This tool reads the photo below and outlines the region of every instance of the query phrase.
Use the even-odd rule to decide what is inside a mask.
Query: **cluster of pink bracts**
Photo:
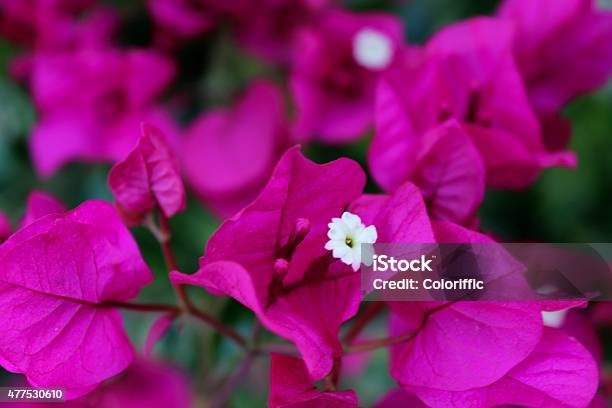
[[[597,10],[590,0],[505,0],[494,17],[478,17],[444,27],[422,47],[404,42],[401,20],[385,13],[353,13],[327,0],[148,0],[148,9],[156,25],[155,48],[119,49],[112,40],[120,21],[114,11],[89,0],[0,0],[0,33],[26,49],[11,65],[12,74],[30,89],[40,117],[30,136],[31,157],[38,173],[46,178],[70,161],[105,161],[115,163],[107,180],[117,202],[88,201],[66,213],[63,204],[41,192],[33,192],[18,230],[14,232],[3,215],[0,221],[0,365],[12,372],[25,374],[30,384],[40,387],[65,386],[69,397],[104,401],[112,391],[128,402],[130,381],[151,383],[152,395],[169,384],[174,407],[189,401],[183,380],[146,361],[136,360],[118,310],[153,279],[127,227],[150,221],[156,211],[163,222],[186,207],[184,180],[205,205],[227,219],[209,240],[196,274],[169,271],[173,286],[197,285],[216,295],[228,295],[252,310],[263,327],[294,344],[300,357],[271,353],[270,406],[359,406],[356,391],[335,389],[348,347],[355,343],[356,330],[340,338],[341,327],[358,314],[361,300],[359,275],[324,249],[329,221],[347,209],[378,230],[378,242],[488,242],[475,217],[486,187],[517,189],[531,185],[544,167],[576,165],[575,155],[565,150],[572,128],[560,112],[569,101],[604,84],[612,72],[612,13]],[[390,372],[399,387],[380,399],[379,407],[486,407],[500,405],[606,407],[606,386],[599,389],[601,352],[591,322],[578,310],[584,303],[540,302],[470,302],[424,303],[400,302],[375,306],[389,310],[389,337],[402,340],[388,343]],[[174,52],[183,42],[206,34],[220,24],[229,24],[237,44],[289,73],[286,85],[258,79],[231,106],[204,113],[182,130],[159,99],[175,78]],[[385,194],[363,194],[366,176],[359,164],[346,158],[320,165],[305,158],[295,143],[349,144],[365,136],[372,126],[375,130],[368,152],[368,169]],[[173,312],[156,321],[150,333],[151,343],[162,336],[177,314]],[[546,328],[542,314],[564,311],[564,322]],[[129,367],[125,382],[97,386]],[[281,86],[285,86],[295,115],[289,117]]]

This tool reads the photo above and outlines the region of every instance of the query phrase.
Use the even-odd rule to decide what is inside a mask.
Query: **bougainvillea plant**
[[[270,407],[603,407],[612,405],[612,385],[596,326],[612,322],[609,305],[574,302],[516,301],[367,301],[360,281],[364,244],[492,244],[503,239],[480,222],[482,206],[490,189],[516,191],[531,188],[550,167],[575,168],[581,166],[571,146],[572,125],[564,109],[578,97],[601,88],[612,75],[612,13],[587,0],[503,0],[493,12],[446,24],[419,44],[410,38],[404,11],[420,6],[408,1],[381,1],[375,11],[335,0],[151,0],[136,2],[81,0],[0,0],[0,29],[7,82],[30,98],[37,115],[27,130],[27,164],[36,182],[22,188],[23,210],[0,212],[0,367],[0,386],[62,389],[70,407],[260,406],[265,400]],[[60,187],[66,175],[90,172],[102,170],[106,183],[74,193]]]

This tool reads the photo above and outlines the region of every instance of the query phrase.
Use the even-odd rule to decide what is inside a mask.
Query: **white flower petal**
[[[342,215],[342,220],[347,227],[352,231],[353,231],[362,225],[360,217],[354,214],[348,212],[344,212]]]
[[[336,242],[332,240],[331,240],[327,242],[326,241],[325,248],[327,250],[333,250],[335,247],[336,246]]]
[[[345,211],[340,218],[332,218],[332,222],[328,224],[329,229],[327,235],[330,240],[325,245],[325,249],[332,251],[333,257],[339,259],[344,263],[352,266],[354,270],[358,270],[361,263],[362,244],[372,244],[376,242],[377,238],[376,228],[372,225],[367,227],[361,222],[361,218],[357,215]],[[347,243],[347,239],[350,239],[350,247]],[[370,256],[372,249],[366,254]]]
[[[377,231],[374,225],[370,225],[363,230],[361,234],[360,240],[362,243],[366,243],[371,244],[375,243],[378,237],[377,236]]]
[[[352,252],[348,251],[344,256],[340,257],[340,260],[344,263],[348,265],[351,265],[354,261],[354,257]]]
[[[327,234],[328,238],[332,239],[333,240],[343,240],[346,238],[346,234],[341,231],[339,231],[335,229],[330,229]]]
[[[333,257],[337,258],[341,258],[348,255],[349,254],[351,254],[351,250],[348,246],[344,245],[345,246],[336,246],[333,250]]]

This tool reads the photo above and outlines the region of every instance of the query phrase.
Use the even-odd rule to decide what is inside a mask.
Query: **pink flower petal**
[[[542,331],[542,321],[538,304],[527,302],[466,302],[441,304],[432,304],[401,302],[392,304],[390,327],[391,334],[395,336],[414,333],[414,337],[408,342],[392,347],[391,364],[391,374],[401,384],[405,386],[426,387],[454,391],[462,391],[487,385],[501,378],[513,367],[531,353],[540,339]]]
[[[153,360],[138,358],[122,373],[109,380],[91,393],[78,399],[65,402],[62,406],[69,408],[85,408],[96,407],[107,408],[120,407],[143,408],[165,408],[169,407],[184,408],[189,408],[193,406],[194,398],[188,379],[185,374],[174,367]],[[31,403],[32,408],[40,407],[53,408],[57,403],[37,403]],[[9,408],[30,408],[30,405],[22,403],[16,403]]]
[[[147,0],[147,7],[155,22],[163,32],[179,39],[189,39],[204,33],[213,27],[215,20],[215,15],[212,10],[206,10],[203,0],[201,6],[195,2],[180,0]]]
[[[297,285],[270,305],[260,302],[257,293],[262,282],[255,281],[253,274],[235,262],[219,261],[203,265],[196,274],[188,275],[172,272],[170,276],[172,284],[189,284],[203,287],[215,294],[227,294],[255,312],[263,325],[271,331],[295,343],[307,366],[311,377],[317,381],[331,372],[334,358],[338,358],[342,351],[338,336],[340,325],[355,315],[358,309],[360,300],[360,284],[359,275],[351,272],[312,282]]]
[[[133,147],[138,136],[140,122],[150,122],[169,134],[174,122],[164,112],[155,105],[155,100],[169,83],[174,73],[173,62],[159,52],[145,49],[120,50],[107,47],[97,46],[62,52],[37,54],[33,61],[31,87],[40,118],[30,140],[30,147],[36,169],[44,177],[50,176],[63,165],[73,160],[98,161],[113,161],[122,159]]]
[[[375,179],[386,191],[392,191],[399,186],[414,169],[414,159],[416,155],[416,145],[418,141],[418,131],[412,121],[405,102],[401,93],[403,86],[399,84],[395,85],[393,76],[388,76],[381,80],[377,91],[375,115],[376,121],[376,131],[368,152],[368,163]]]
[[[572,152],[536,152],[530,151],[505,131],[496,129],[489,129],[479,126],[465,125],[482,156],[487,170],[487,184],[493,187],[517,189],[526,187],[533,182],[542,169],[553,166],[570,167],[576,167],[576,155]]]
[[[352,203],[349,209],[360,216],[366,225],[376,225],[379,243],[428,243],[435,242],[431,224],[419,188],[408,182],[401,186],[392,196],[378,195],[364,195]]]
[[[185,191],[181,180],[177,161],[167,143],[163,134],[156,128],[147,124],[142,125],[142,135],[137,145],[124,160],[114,165],[108,175],[108,183],[120,208],[129,213],[143,216],[151,212],[157,204],[166,217],[170,217],[185,208],[186,202]]]
[[[287,279],[288,284],[294,283],[302,279],[305,270],[313,260],[326,254],[324,246],[327,239],[328,224],[333,217],[340,216],[349,203],[360,195],[365,184],[365,175],[357,163],[351,160],[342,158],[326,164],[318,165],[307,159],[301,153],[298,147],[288,150],[280,159],[267,185],[254,202],[230,219],[225,221],[216,233],[209,239],[204,256],[201,260],[201,265],[220,260],[231,260],[240,264],[256,277],[255,281],[258,289],[267,287],[271,280],[272,272],[278,249],[286,244],[293,229],[299,219],[307,219],[310,224],[309,231],[293,255]]]
[[[485,182],[485,168],[479,153],[472,143],[464,129],[454,120],[431,130],[423,136],[419,147],[415,173],[409,178],[420,187],[428,204],[432,218],[442,220],[448,220],[463,224],[472,219],[480,205],[484,196]]]
[[[503,377],[487,386],[459,392],[439,390],[428,387],[418,388],[409,386],[408,390],[414,392],[430,406],[471,407],[486,407],[502,405],[536,406],[545,408],[565,406],[570,407],[586,407],[596,393],[598,381],[598,372],[596,364],[590,354],[578,341],[559,330],[546,328],[540,342],[530,355],[514,367]]]
[[[434,217],[466,223],[472,219],[471,214],[480,201],[482,188],[476,181],[481,178],[477,154],[485,167],[487,184],[499,188],[522,188],[533,182],[542,169],[553,166],[573,166],[576,158],[570,153],[555,150],[563,143],[557,140],[544,139],[538,118],[530,103],[524,83],[514,59],[512,23],[501,19],[478,17],[445,27],[433,36],[426,46],[422,57],[409,64],[398,65],[385,74],[377,93],[376,132],[368,154],[368,161],[375,179],[389,192],[405,181],[410,179],[422,188],[426,197],[434,194],[433,190],[441,190],[450,196],[438,203],[432,203]],[[446,149],[439,145],[431,150],[432,157],[419,164],[419,148],[428,151],[427,146],[434,145],[430,131],[449,119],[458,120],[472,140],[477,153],[465,143],[461,143],[463,154],[450,147]],[[432,183],[428,187],[427,178],[418,182],[418,171],[434,176],[444,169],[443,163],[455,164],[451,168],[462,171],[464,177],[449,179],[454,182],[447,188],[447,180],[440,184]],[[449,195],[458,196],[459,185],[467,191],[460,202]],[[546,131],[562,126],[558,121],[548,121]],[[547,151],[551,146],[555,151]]]
[[[591,354],[596,362],[600,363],[602,360],[602,345],[595,327],[588,317],[583,311],[577,310],[570,310],[566,315],[563,323],[561,329],[579,341]]]
[[[192,125],[183,141],[181,157],[187,179],[190,185],[206,204],[210,205],[224,216],[230,216],[254,199],[267,180],[276,161],[287,145],[287,132],[283,100],[279,89],[270,82],[256,80],[230,109],[218,110],[205,113]]]
[[[380,400],[375,404],[374,408],[396,408],[400,407],[405,408],[427,408],[427,406],[418,398],[413,394],[405,390],[399,388],[393,390],[389,392]]]
[[[609,45],[612,40],[612,13],[608,10],[597,10],[596,2],[588,0],[571,0],[558,4],[553,0],[547,0],[535,3],[528,0],[507,0],[502,3],[498,15],[514,24],[516,28],[514,47],[518,62],[527,84],[532,102],[538,111],[553,112],[558,110],[575,97],[605,84],[612,73],[612,51]]]
[[[151,272],[142,259],[136,244],[113,207],[102,201],[88,201],[77,208],[64,214],[51,214],[39,219],[16,233],[0,247],[0,304],[4,311],[0,316],[3,334],[0,338],[0,363],[9,371],[26,374],[30,383],[39,387],[66,387],[69,399],[93,390],[100,382],[124,370],[132,360],[133,350],[124,330],[119,312],[111,307],[100,307],[104,302],[124,301],[135,297],[140,289],[152,280]]]
[[[235,17],[236,36],[240,45],[256,55],[273,63],[286,65],[291,62],[295,53],[295,37],[299,31],[315,22],[330,5],[330,0],[266,0],[255,2],[251,0],[239,1],[234,0],[235,6],[231,12]]]
[[[331,9],[322,15],[315,23],[303,29],[297,37],[294,47],[299,50],[293,62],[289,85],[298,110],[295,131],[299,140],[309,140],[315,137],[329,143],[346,143],[364,135],[373,122],[376,86],[382,71],[386,70],[387,66],[381,69],[372,69],[362,66],[353,55],[353,42],[360,31],[366,29],[374,30],[386,39],[392,52],[388,66],[393,65],[403,49],[403,30],[401,22],[393,14],[379,13],[354,13],[338,9]]]
[[[56,213],[62,213],[66,211],[65,205],[50,194],[42,191],[37,191],[35,190],[30,193],[27,200],[25,213],[20,223],[20,227],[22,228],[30,224],[40,218],[46,215]]]
[[[313,384],[305,365],[303,361],[294,357],[277,354],[271,354],[270,382],[270,388],[269,407],[274,408],[297,406],[304,407],[335,407],[344,408],[357,407],[358,403],[357,396],[354,391],[320,391]]]
[[[225,294],[231,296],[254,311],[267,329],[296,343],[313,378],[320,379],[328,374],[341,351],[338,335],[340,325],[356,313],[360,299],[359,278],[348,266],[333,260],[324,247],[327,238],[328,224],[332,218],[340,216],[349,203],[361,194],[365,181],[364,173],[355,162],[343,158],[321,166],[304,158],[296,147],[285,153],[276,167],[268,184],[256,200],[231,219],[227,220],[209,240],[198,272],[193,275],[171,274],[171,280],[176,284],[192,284],[202,286],[215,295]]]
[[[10,220],[6,214],[4,212],[0,211],[0,244],[12,234],[12,226]]]
[[[172,324],[176,316],[172,314],[168,314],[161,316],[155,320],[149,329],[146,340],[145,345],[145,349],[144,353],[145,357],[149,357],[153,349],[156,344],[166,333]]]

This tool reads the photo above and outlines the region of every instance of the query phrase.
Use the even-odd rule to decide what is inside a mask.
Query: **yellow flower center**
[[[345,241],[346,245],[350,247],[351,249],[353,246],[353,240],[352,238],[347,236],[345,239]]]

